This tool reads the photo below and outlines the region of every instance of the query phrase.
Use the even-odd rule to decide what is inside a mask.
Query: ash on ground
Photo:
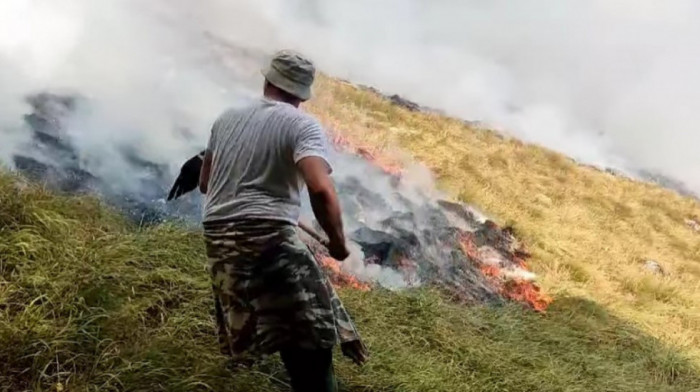
[[[175,220],[187,222],[199,219],[200,212],[199,201],[196,197],[166,204],[164,200],[171,185],[172,175],[167,164],[151,161],[139,156],[135,149],[126,146],[115,146],[120,154],[122,175],[131,179],[132,183],[129,189],[137,189],[137,192],[130,192],[99,175],[84,159],[84,155],[70,135],[69,127],[73,126],[72,116],[79,107],[88,104],[83,97],[43,93],[28,97],[27,102],[33,110],[24,116],[28,132],[31,132],[31,142],[12,157],[15,169],[29,178],[42,183],[57,191],[73,194],[96,194],[111,206],[115,207],[134,221],[142,225],[150,225]]]

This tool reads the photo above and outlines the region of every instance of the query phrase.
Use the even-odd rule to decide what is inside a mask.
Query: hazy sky
[[[82,143],[87,160],[111,174],[115,164],[104,159],[113,144],[132,144],[151,158],[177,166],[196,144],[203,144],[213,116],[240,96],[257,92],[257,63],[232,57],[222,59],[222,50],[211,45],[210,35],[265,51],[291,46],[310,55],[324,71],[408,97],[466,119],[484,121],[522,139],[545,145],[593,163],[648,167],[676,177],[700,191],[700,130],[700,25],[694,21],[700,13],[700,3],[689,0],[586,0],[491,1],[475,0],[322,0],[202,0],[102,1],[78,0],[1,0],[0,11],[0,93],[1,157],[6,157],[23,134],[16,127],[23,109],[21,95],[44,87],[74,89],[90,97],[95,106],[81,118],[73,136]],[[194,135],[188,138],[175,129],[187,129]]]

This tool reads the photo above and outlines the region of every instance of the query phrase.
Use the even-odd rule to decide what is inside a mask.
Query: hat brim
[[[284,91],[304,101],[311,99],[311,88],[308,86],[303,86],[286,77],[280,73],[274,67],[269,67],[261,70],[261,72],[267,81]]]

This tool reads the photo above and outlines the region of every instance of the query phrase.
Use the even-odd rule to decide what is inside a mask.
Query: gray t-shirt
[[[300,211],[300,192],[305,184],[295,164],[303,158],[311,156],[321,157],[328,163],[326,137],[320,125],[314,118],[289,104],[261,98],[245,108],[227,110],[214,123],[207,148],[213,155],[210,179],[204,209],[203,222],[226,221],[244,219],[261,219],[287,222],[297,224]]]

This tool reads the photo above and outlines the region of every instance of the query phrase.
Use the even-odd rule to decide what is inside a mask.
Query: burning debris
[[[338,175],[338,190],[344,209],[350,239],[361,247],[366,266],[377,264],[400,273],[407,287],[423,283],[443,288],[457,301],[465,303],[492,303],[507,299],[524,303],[538,311],[544,311],[552,300],[542,293],[534,281],[535,275],[527,270],[526,260],[531,256],[525,247],[516,239],[512,228],[501,228],[492,221],[481,218],[477,212],[467,206],[425,194],[422,190],[426,184],[409,184],[401,175],[402,171],[376,164],[378,154],[368,158],[360,148],[354,148],[346,139],[336,136],[334,140],[340,140],[339,149],[356,153],[358,162],[343,154],[341,159],[344,167],[365,167],[356,174],[342,173]],[[375,164],[367,166],[368,161]]]
[[[509,228],[501,228],[491,221],[483,219],[470,207],[426,194],[424,183],[412,184],[396,162],[373,151],[354,147],[342,137],[335,137],[339,151],[332,157],[336,168],[335,180],[344,213],[344,220],[354,251],[349,259],[341,263],[329,257],[326,249],[315,239],[304,233],[299,233],[328,273],[334,285],[369,291],[375,284],[394,289],[423,285],[438,287],[460,303],[499,303],[505,299],[521,302],[538,311],[545,310],[551,299],[541,293],[533,281],[534,275],[527,270],[526,260],[530,255]],[[196,223],[200,220],[200,199],[193,194],[166,204],[164,200],[172,182],[166,165],[145,159],[128,148],[120,149],[122,158],[137,175],[140,189],[136,194],[113,186],[82,161],[80,153],[66,131],[71,125],[71,115],[83,102],[77,98],[40,93],[28,100],[34,112],[24,118],[32,132],[33,142],[26,150],[32,152],[15,156],[15,165],[18,170],[59,190],[73,193],[94,192],[141,224],[183,219]],[[310,206],[304,205],[304,218],[313,219]]]
[[[338,132],[331,135],[333,143],[336,147],[348,153],[355,154],[374,164],[382,169],[384,173],[394,177],[396,179],[400,178],[403,170],[399,163],[396,160],[384,158],[370,147],[366,146],[355,146]]]
[[[362,282],[352,275],[346,272],[342,271],[342,267],[341,263],[329,256],[323,255],[316,253],[316,258],[327,273],[332,284],[337,287],[347,287],[363,291],[370,291],[370,286],[368,283]]]

